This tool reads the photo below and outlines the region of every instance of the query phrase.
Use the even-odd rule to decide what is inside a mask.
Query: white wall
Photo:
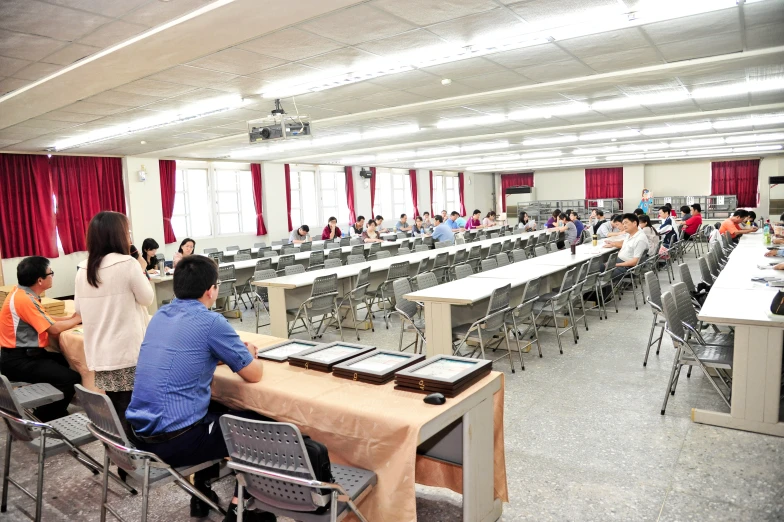
[[[154,238],[160,245],[164,244],[163,224],[159,162],[157,158],[125,157],[123,161],[123,167],[126,197],[128,204],[127,212],[131,223],[132,238],[135,245],[140,249],[145,238]],[[143,167],[147,173],[145,181],[140,181],[138,173]]]
[[[641,199],[642,192],[645,187],[645,164],[623,165],[623,208],[628,211],[633,211],[638,205]]]
[[[466,210],[469,215],[475,209],[481,210],[483,216],[489,211],[494,209],[494,192],[493,188],[494,178],[493,174],[485,173],[479,173],[465,172],[464,177],[465,182],[464,189]]]
[[[654,196],[686,196],[709,195],[711,191],[711,160],[695,161],[670,162],[655,164],[644,164],[644,179],[645,187],[652,191]],[[637,201],[639,201],[641,191],[637,192]],[[624,193],[628,190],[624,184]]]
[[[535,195],[537,200],[575,199],[585,199],[585,173],[584,169],[569,169],[563,170],[542,171],[534,173],[534,181]]]

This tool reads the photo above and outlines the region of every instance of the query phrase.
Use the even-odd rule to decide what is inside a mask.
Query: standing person
[[[575,224],[571,222],[569,214],[563,213],[558,216],[559,221],[559,225],[553,229],[559,232],[564,232],[564,241],[558,241],[556,244],[559,249],[563,249],[568,245],[576,244],[577,238],[577,230]]]
[[[494,211],[490,211],[483,220],[481,225],[485,228],[492,227],[496,225],[496,214]]]
[[[413,228],[407,222],[407,216],[404,212],[400,217],[400,221],[395,225],[395,232],[410,232]]]
[[[296,229],[291,232],[289,240],[289,244],[299,244],[311,241],[311,237],[309,234],[309,225],[302,225]]]
[[[328,219],[328,224],[324,228],[322,232],[321,239],[324,240],[328,240],[341,239],[342,233],[339,227],[337,227],[337,221],[336,217],[332,216]]]
[[[355,224],[351,225],[350,234],[352,236],[362,236],[364,231],[365,217],[361,215],[357,217]]]
[[[479,229],[483,228],[480,219],[481,215],[481,211],[479,209],[475,209],[472,214],[471,218],[467,220],[465,226],[466,230],[473,229]]]
[[[218,296],[218,270],[214,261],[202,256],[191,256],[182,260],[175,273],[173,286],[176,299],[158,311],[151,320],[138,357],[136,383],[127,415],[133,434],[132,439],[140,450],[153,452],[165,462],[174,467],[195,465],[227,457],[228,453],[219,421],[222,414],[217,405],[211,403],[211,383],[218,363],[222,362],[243,380],[250,383],[260,382],[263,371],[262,361],[256,360],[257,347],[242,342],[236,332],[222,315],[210,310]],[[197,472],[194,476],[194,486],[201,492],[217,501],[217,497],[206,481],[217,476],[217,465]],[[196,498],[191,498],[191,516],[206,517],[209,513],[209,506]],[[224,521],[236,520],[237,491]],[[275,521],[274,515],[251,514],[251,520]],[[260,418],[246,412],[240,412],[239,416]]]
[[[381,243],[382,241],[377,231],[377,226],[375,221],[372,220],[368,222],[367,229],[363,232],[362,237],[365,243]]]
[[[159,273],[164,268],[158,266],[159,261],[156,255],[159,244],[152,238],[147,238],[143,241],[142,248],[142,255],[146,263],[146,269],[149,274],[154,275]]]
[[[548,219],[545,226],[549,229],[554,228],[557,226],[557,222],[559,217],[561,213],[560,209],[555,209],[552,213],[551,217],[549,218]]]
[[[637,265],[647,251],[648,247],[648,242],[647,237],[644,232],[640,231],[638,227],[639,220],[635,214],[631,213],[622,215],[623,221],[623,226],[626,237],[621,241],[605,241],[604,247],[614,247],[620,249],[613,274],[613,279],[619,279],[631,268]]]
[[[535,231],[537,226],[536,221],[529,217],[528,213],[524,211],[519,214],[519,219],[518,228],[526,232]]]
[[[676,239],[676,234],[670,214],[670,209],[666,205],[659,208],[659,218],[661,222],[659,226],[658,233],[662,239],[662,244],[665,248],[669,249],[672,243],[674,243]]]
[[[593,234],[598,234],[599,229],[606,220],[604,217],[604,213],[602,209],[598,209],[594,211],[596,216],[596,220],[592,226],[593,228]]]
[[[50,337],[57,338],[59,334],[80,324],[81,318],[78,312],[67,318],[51,318],[40,303],[40,296],[52,287],[54,274],[48,259],[38,256],[23,258],[17,266],[17,284],[6,297],[0,310],[0,364],[3,374],[11,381],[50,384],[63,393],[63,399],[34,409],[34,414],[43,423],[68,415],[67,408],[75,392],[74,385],[81,383],[80,374],[70,368],[63,354],[46,351]]]
[[[659,251],[659,245],[660,241],[659,236],[652,226],[650,218],[648,215],[643,215],[638,218],[639,223],[639,227],[645,234],[647,238],[649,247],[648,248],[649,255],[656,255]]]
[[[574,223],[577,230],[577,234],[578,238],[581,237],[582,233],[586,226],[580,221],[579,216],[575,211],[571,211],[570,216],[570,220]]]
[[[442,221],[443,218],[440,216],[435,216],[435,222],[436,226],[432,234],[433,240],[438,242],[449,241],[454,241],[454,234],[451,227],[447,224]]]
[[[701,206],[698,202],[691,205],[691,216],[685,220],[683,231],[683,235],[684,239],[688,239],[697,232],[702,223]]]
[[[84,336],[84,349],[88,369],[95,372],[95,386],[104,390],[115,407],[123,427],[128,429],[125,412],[130,403],[137,360],[149,318],[147,307],[153,302],[154,294],[150,283],[139,270],[137,262],[128,254],[130,247],[130,234],[127,216],[116,212],[99,212],[90,222],[87,233],[88,258],[80,263],[76,276],[74,302],[76,311],[82,316]]]
[[[172,269],[174,269],[179,261],[183,258],[192,255],[195,249],[195,240],[189,238],[185,238],[181,243],[179,247],[178,252],[174,255],[172,263]]]
[[[428,213],[427,211],[423,213],[422,218],[422,223],[423,227],[427,228],[431,228],[434,226],[429,212]]]

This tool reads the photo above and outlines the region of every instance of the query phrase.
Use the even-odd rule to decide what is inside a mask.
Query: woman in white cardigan
[[[128,219],[125,215],[114,212],[99,212],[90,222],[87,234],[88,259],[79,264],[75,284],[75,309],[82,315],[85,353],[88,368],[95,372],[96,387],[103,389],[112,402],[126,430],[125,411],[131,399],[136,364],[149,319],[147,308],[152,302],[154,295],[151,285],[137,261],[130,256],[130,235]]]

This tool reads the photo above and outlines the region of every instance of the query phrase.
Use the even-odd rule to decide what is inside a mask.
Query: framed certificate
[[[291,339],[257,351],[257,357],[263,359],[271,360],[279,362],[286,362],[290,356],[298,354],[304,351],[309,350],[320,345],[320,343],[302,340]]]
[[[398,371],[395,375],[396,389],[429,393],[438,392],[442,393],[447,397],[454,397],[470,386],[490,373],[492,366],[492,361],[454,356],[440,355]]]
[[[290,365],[327,372],[331,372],[334,365],[338,364],[353,358],[375,350],[376,347],[342,342],[336,342],[328,344],[322,344],[294,355],[289,356],[288,360]]]
[[[424,355],[382,350],[377,350],[333,366],[333,374],[340,377],[373,384],[383,384],[392,380],[397,371],[422,361],[426,359]]]

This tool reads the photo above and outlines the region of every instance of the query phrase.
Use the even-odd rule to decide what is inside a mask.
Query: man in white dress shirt
[[[605,247],[614,247],[620,249],[613,274],[613,279],[619,279],[631,268],[637,265],[646,255],[648,247],[648,241],[646,235],[638,227],[639,221],[635,214],[629,213],[622,216],[622,224],[624,232],[627,234],[622,241],[615,241],[609,240],[605,241]]]

